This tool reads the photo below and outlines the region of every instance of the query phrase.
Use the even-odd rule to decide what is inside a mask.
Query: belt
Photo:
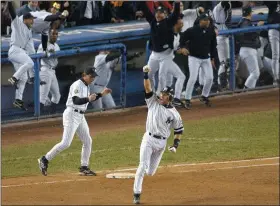
[[[26,50],[26,49],[22,47],[17,45],[11,44],[10,47],[15,46],[20,48],[24,50]]]
[[[158,135],[152,135],[149,131],[149,135],[157,139],[161,139],[165,140],[166,138],[167,137],[163,137]]]
[[[86,112],[81,110],[75,109],[74,108],[74,112],[81,113],[79,114],[84,114]]]

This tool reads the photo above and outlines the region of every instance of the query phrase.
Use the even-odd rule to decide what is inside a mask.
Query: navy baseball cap
[[[210,20],[210,15],[207,13],[203,13],[199,16],[199,20]]]
[[[166,9],[164,7],[160,6],[156,8],[156,12],[158,12],[165,13],[166,11]]]
[[[31,19],[31,18],[35,19],[38,17],[35,17],[29,12],[23,15],[23,19]]]
[[[87,67],[84,71],[85,74],[88,75],[92,75],[90,76],[95,77],[99,75],[96,73],[96,68],[94,67]]]
[[[247,16],[251,13],[253,12],[252,7],[248,6],[244,7],[242,9],[242,16]]]

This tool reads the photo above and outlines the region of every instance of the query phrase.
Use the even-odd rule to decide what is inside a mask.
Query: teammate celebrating
[[[185,31],[181,37],[180,43],[181,47],[185,47],[187,41],[189,41],[189,58],[188,56],[190,74],[186,89],[186,108],[189,109],[191,108],[191,101],[193,89],[198,76],[199,67],[203,73],[204,78],[203,79],[203,88],[202,95],[200,99],[205,105],[209,106],[211,105],[210,101],[208,97],[212,86],[213,80],[213,72],[212,65],[214,65],[214,59],[217,55],[217,47],[216,34],[213,28],[209,28],[210,22],[208,14],[205,13],[200,15],[199,20],[199,24]]]
[[[81,156],[81,166],[79,169],[81,175],[91,176],[95,176],[97,174],[89,169],[89,161],[91,153],[92,145],[92,139],[89,133],[89,128],[84,115],[88,105],[88,103],[96,100],[103,96],[108,94],[112,92],[111,89],[106,88],[100,93],[94,94],[96,93],[90,94],[90,90],[89,86],[97,75],[94,68],[90,67],[84,71],[82,78],[74,82],[70,87],[68,98],[66,104],[67,108],[65,110],[63,114],[63,122],[64,130],[63,134],[62,141],[54,146],[47,154],[38,160],[39,164],[39,168],[43,175],[47,176],[47,170],[49,161],[51,160],[58,154],[69,147],[76,131],[83,144]]]
[[[151,72],[149,73],[149,77],[151,81],[152,87],[154,90],[155,74],[159,70],[159,78],[157,92],[158,94],[166,85],[166,77],[169,70],[171,70],[176,67],[180,71],[178,67],[173,61],[173,42],[174,40],[173,27],[177,22],[180,15],[180,2],[176,1],[173,13],[167,17],[166,10],[162,7],[158,7],[156,10],[155,17],[149,10],[144,2],[145,6],[143,6],[143,11],[151,27],[151,34],[149,44],[150,49],[152,52],[148,62],[149,67],[151,68]],[[173,71],[171,71],[177,80],[175,87],[175,91],[182,91],[184,80],[179,74]]]
[[[8,81],[15,86],[16,91],[15,92],[15,100],[13,104],[14,106],[25,110],[23,100],[23,94],[27,80],[28,80],[28,74],[30,78],[34,78],[34,70],[33,72],[34,63],[30,57],[28,56],[27,47],[29,47],[35,51],[34,47],[34,43],[32,37],[32,33],[31,29],[35,17],[31,13],[27,13],[23,15],[21,20],[17,15],[14,8],[12,2],[8,2],[8,6],[9,10],[12,20],[11,26],[12,30],[10,46],[8,53],[8,57],[14,66],[14,68],[16,71],[13,75]]]
[[[42,58],[41,60],[40,79],[46,83],[45,85],[41,85],[40,92],[40,108],[43,114],[45,112],[44,109],[45,104],[48,99],[48,95],[50,91],[52,96],[51,101],[51,113],[55,113],[56,107],[56,106],[59,102],[61,95],[60,96],[58,81],[55,72],[55,70],[58,64],[58,59],[54,57],[50,57],[52,58]],[[56,42],[57,40],[58,35],[58,31],[52,28],[49,32],[49,40],[47,46],[47,50],[45,50],[49,53],[55,53],[55,51],[60,51],[60,48]],[[37,54],[38,53],[44,53],[43,48],[41,43],[38,48]]]
[[[142,186],[143,180],[145,173],[148,175],[154,175],[158,167],[164,151],[166,146],[167,140],[170,135],[170,129],[174,127],[174,144],[168,148],[168,150],[175,153],[179,145],[181,136],[184,130],[182,121],[180,115],[176,109],[171,104],[173,96],[173,90],[169,87],[164,88],[161,92],[159,98],[153,93],[150,81],[148,77],[148,73],[152,71],[150,69],[147,65],[143,67],[144,77],[144,81],[145,95],[146,101],[148,108],[148,113],[146,125],[146,132],[143,137],[140,149],[140,162],[135,176],[134,187],[133,189],[134,193],[134,197],[133,202],[136,204],[140,204],[140,196],[142,192]]]
[[[216,5],[213,11],[213,15],[215,23],[215,26],[220,30],[226,30],[228,29],[227,22],[231,21],[232,12],[231,7],[231,3],[228,1],[222,1]],[[229,40],[228,36],[223,35],[219,35],[218,37],[217,35],[217,47],[220,64],[220,66],[218,72],[218,84],[220,89],[222,88],[221,83],[221,77],[226,71],[227,60],[229,59]]]

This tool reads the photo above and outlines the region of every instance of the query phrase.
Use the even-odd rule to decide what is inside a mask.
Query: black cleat
[[[171,103],[176,107],[184,107],[184,103],[179,99],[178,98],[174,98],[173,102]]]
[[[202,93],[203,87],[204,86],[200,85],[195,89],[197,93],[197,95],[201,95]]]
[[[206,106],[211,107],[211,103],[208,97],[201,96],[199,100],[206,105]]]
[[[191,109],[192,105],[190,100],[186,100],[185,103],[185,108],[189,110]]]
[[[14,77],[9,78],[8,81],[16,88],[14,89],[18,89],[18,88],[17,84],[19,80],[18,80]]]
[[[140,204],[140,194],[134,194],[133,199],[133,203],[136,204]]]
[[[24,102],[21,100],[17,99],[13,102],[13,106],[23,110],[26,111],[27,111],[27,108],[24,107]]]
[[[39,168],[41,172],[44,176],[47,176],[48,160],[44,157],[46,156],[41,157],[43,158],[38,159],[39,167]]]
[[[79,169],[79,174],[85,176],[96,176],[96,173],[90,170],[91,169],[86,166],[81,166]]]

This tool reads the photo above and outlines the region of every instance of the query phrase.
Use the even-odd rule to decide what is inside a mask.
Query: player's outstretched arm
[[[173,145],[168,147],[168,150],[171,152],[176,153],[176,151],[179,145],[182,134],[175,134],[174,137],[174,141]]]
[[[14,5],[13,7],[13,2],[9,1],[8,4],[8,9],[12,19],[13,21],[16,17],[16,13]]]
[[[144,77],[144,83],[145,93],[148,94],[146,93],[151,93],[152,91],[151,84],[149,79],[148,74],[150,71],[150,69],[148,65],[147,65],[143,67]]]

